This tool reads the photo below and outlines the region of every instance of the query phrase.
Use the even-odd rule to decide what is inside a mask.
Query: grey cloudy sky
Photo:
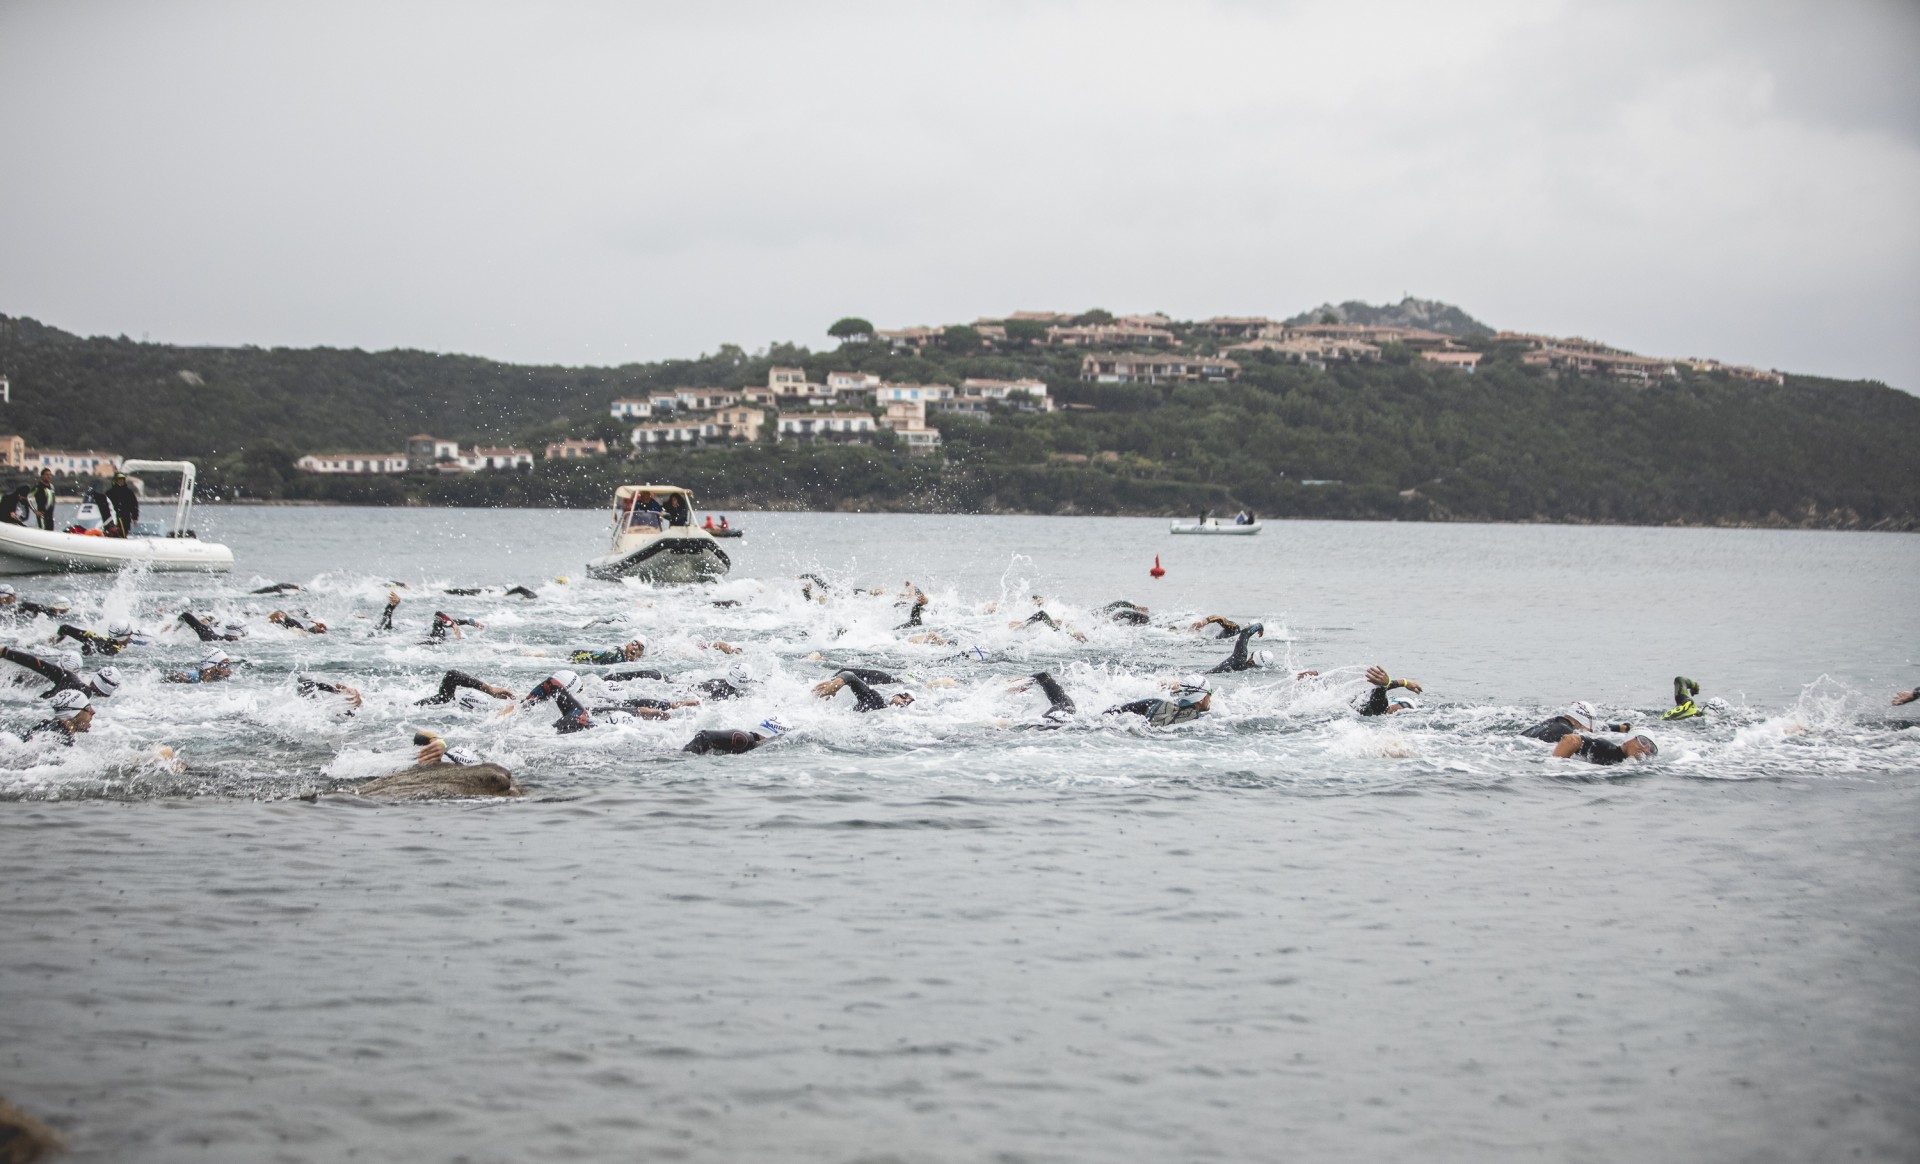
[[[1164,310],[1177,317],[1291,313],[1330,299],[1397,300],[1403,292],[1455,302],[1497,327],[1591,335],[1651,354],[1700,356],[1920,387],[1920,4],[1885,0],[1785,3],[1332,3],[418,4],[104,3],[0,2],[0,309],[75,330],[189,343],[413,347],[563,364],[614,363],[786,339],[823,347],[828,322],[855,313],[887,326],[962,320],[1024,308]]]

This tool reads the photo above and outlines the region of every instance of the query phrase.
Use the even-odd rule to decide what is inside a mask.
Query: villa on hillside
[[[1054,403],[1048,394],[1048,387],[1045,382],[1033,379],[1005,380],[978,378],[962,379],[961,395],[976,395],[1001,402],[1023,411],[1054,412]]]
[[[550,443],[546,446],[544,454],[546,460],[569,460],[582,459],[607,455],[609,449],[603,439],[574,439]]]
[[[1482,357],[1481,353],[1466,351],[1425,351],[1420,353],[1420,359],[1471,374],[1476,371],[1478,363]]]
[[[1047,342],[1055,346],[1101,348],[1138,347],[1178,347],[1181,343],[1170,330],[1160,327],[1126,324],[1113,325],[1057,326],[1048,328]]]
[[[295,468],[307,473],[361,475],[388,474],[404,474],[410,470],[409,455],[403,453],[346,453],[308,454],[296,459]]]
[[[1222,357],[1151,355],[1132,353],[1098,353],[1088,355],[1083,359],[1080,378],[1084,381],[1108,384],[1182,382],[1198,381],[1221,382],[1238,380],[1241,366],[1234,360]]]
[[[24,469],[26,465],[26,445],[23,437],[16,435],[0,435],[0,468],[13,469]]]
[[[110,477],[117,471],[122,459],[118,454],[104,453],[93,450],[78,451],[24,448],[23,453],[24,468],[37,474],[41,469],[51,469],[57,476],[81,476]]]
[[[812,442],[823,441],[870,444],[877,427],[874,416],[865,412],[784,413],[778,420],[776,438],[780,440],[794,440]]]
[[[457,461],[459,451],[457,442],[443,440],[424,433],[408,437],[405,443],[405,454],[409,461],[409,468],[422,471],[430,469],[441,463]]]
[[[652,417],[652,400],[645,398],[623,398],[612,401],[610,412],[613,419],[631,419]]]

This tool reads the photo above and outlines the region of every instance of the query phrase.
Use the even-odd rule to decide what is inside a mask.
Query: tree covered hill
[[[1260,353],[1238,353],[1244,376],[1235,384],[1099,385],[1077,381],[1081,353],[1024,341],[990,352],[968,328],[917,357],[858,340],[822,354],[783,344],[753,355],[731,345],[697,359],[603,368],[538,367],[411,351],[183,347],[68,335],[30,320],[0,318],[0,372],[12,377],[14,403],[0,406],[0,426],[46,447],[96,447],[134,456],[188,456],[202,462],[208,486],[225,496],[359,501],[602,506],[615,482],[643,475],[690,484],[710,506],[994,511],[1179,513],[1245,505],[1271,515],[1438,520],[1543,520],[1637,523],[1755,523],[1920,529],[1920,485],[1911,450],[1920,446],[1920,399],[1879,384],[1790,375],[1783,386],[1689,371],[1648,388],[1525,367],[1518,351],[1491,344],[1477,374],[1447,370],[1391,345],[1378,363],[1315,369]],[[645,468],[619,461],[542,464],[530,473],[428,478],[320,478],[292,471],[292,459],[309,450],[394,450],[416,430],[469,442],[536,444],[566,436],[625,435],[606,413],[609,399],[657,388],[761,385],[773,363],[803,366],[816,381],[837,370],[876,372],[891,381],[957,383],[963,376],[1044,378],[1067,409],[1053,413],[931,418],[945,436],[945,458],[913,459],[894,446],[754,446],[646,454]]]

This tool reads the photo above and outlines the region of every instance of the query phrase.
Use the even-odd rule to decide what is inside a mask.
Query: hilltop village
[[[1699,358],[1671,359],[1643,356],[1592,340],[1487,330],[1469,337],[1413,326],[1227,317],[1181,322],[1160,314],[1130,315],[1022,311],[969,324],[876,329],[862,319],[843,319],[832,329],[849,355],[1078,353],[1078,382],[1087,385],[1163,385],[1239,381],[1244,359],[1288,363],[1323,371],[1331,365],[1376,363],[1397,348],[1428,364],[1461,374],[1474,374],[1488,348],[1518,349],[1523,366],[1644,385],[1679,374],[1681,368],[1779,384],[1784,374]],[[909,456],[937,456],[942,448],[941,418],[965,417],[987,422],[1000,412],[1053,412],[1057,405],[1046,380],[955,376],[951,382],[893,382],[876,373],[836,369],[815,380],[802,367],[772,365],[763,383],[730,390],[690,385],[610,400],[608,416],[626,427],[624,441],[600,436],[555,440],[544,445],[544,460],[563,461],[681,449],[791,441],[871,444],[887,433]],[[307,453],[295,463],[305,472],[333,474],[463,473],[531,469],[535,459],[532,447],[469,447],[425,433],[410,436],[400,451]]]

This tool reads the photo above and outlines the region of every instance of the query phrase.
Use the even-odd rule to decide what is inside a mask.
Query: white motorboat
[[[136,565],[164,572],[227,572],[233,567],[233,553],[224,545],[199,540],[188,526],[193,500],[196,467],[188,461],[128,460],[121,467],[130,477],[142,471],[180,474],[180,492],[175,499],[171,523],[144,519],[136,522],[128,537],[108,537],[100,532],[101,516],[92,505],[83,505],[74,520],[53,531],[0,523],[0,575],[79,571],[110,571]]]
[[[1214,518],[1208,518],[1202,521],[1191,523],[1173,522],[1170,527],[1171,534],[1188,535],[1247,536],[1258,534],[1262,527],[1260,522],[1256,520],[1244,523],[1224,522]]]
[[[654,582],[679,583],[706,581],[726,575],[732,564],[712,534],[695,524],[691,491],[671,485],[622,485],[615,490],[609,552],[587,563],[589,577],[610,580],[632,577]],[[672,523],[668,510],[680,510],[670,516],[685,524]],[[678,506],[670,504],[673,498],[681,499]]]

